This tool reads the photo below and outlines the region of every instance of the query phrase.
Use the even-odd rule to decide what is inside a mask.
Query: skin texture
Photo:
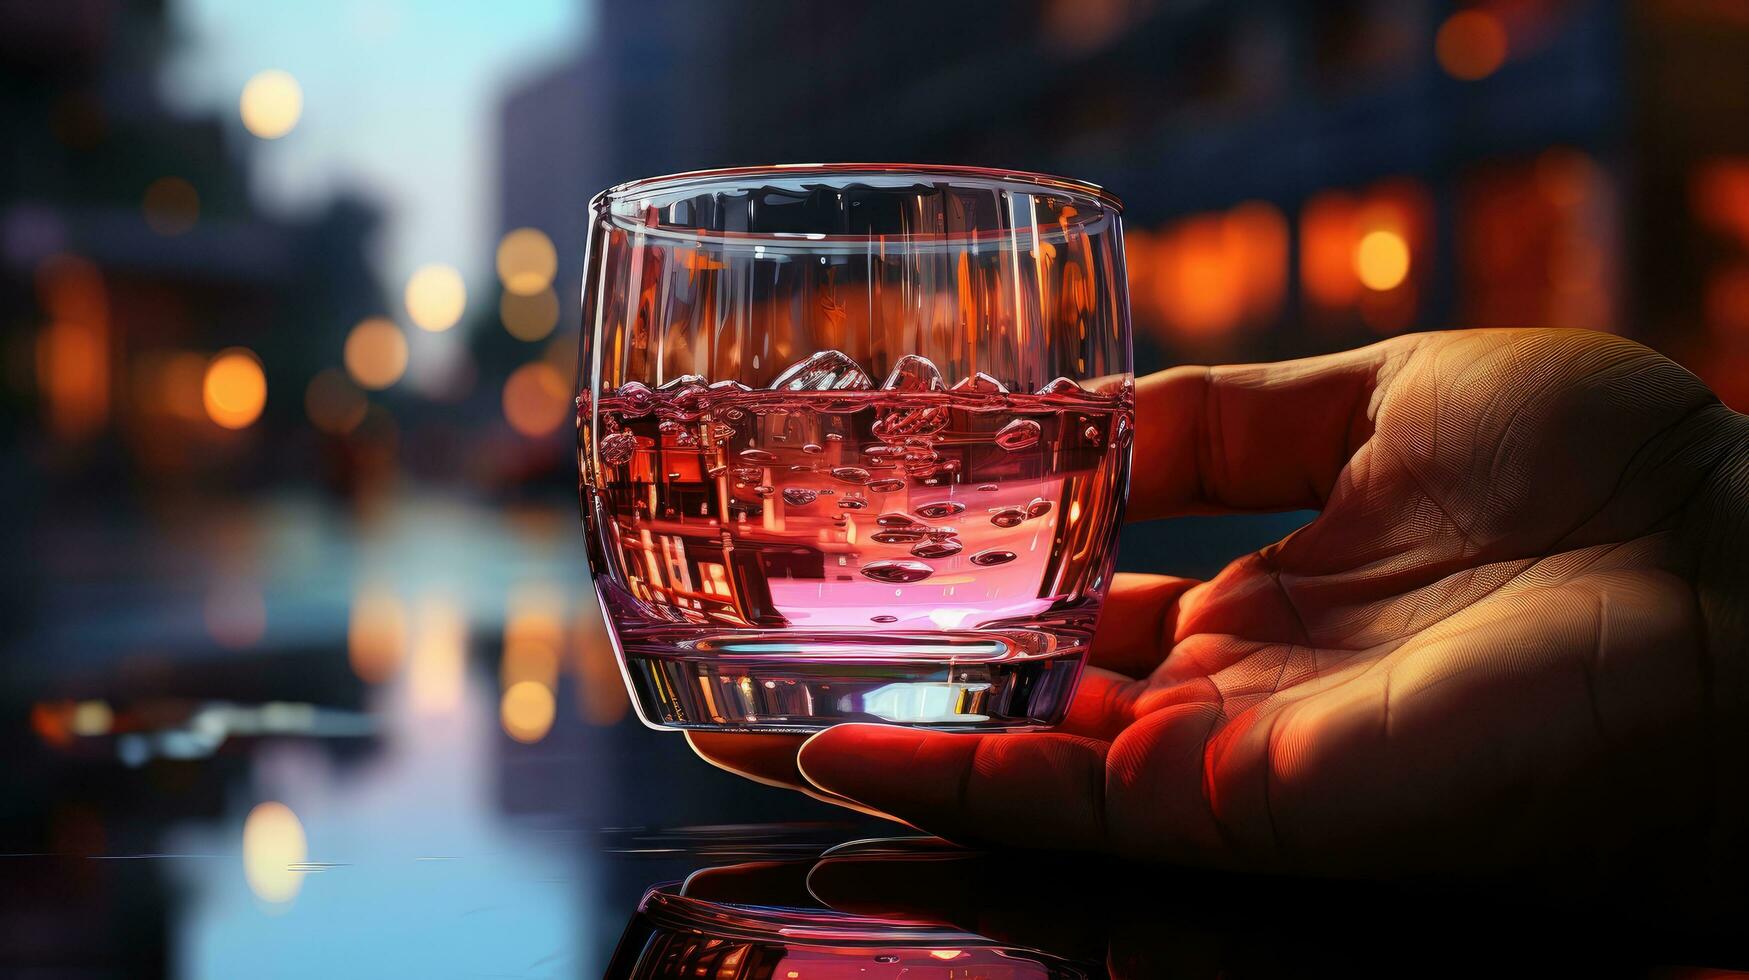
[[[1069,721],[1055,732],[973,736],[854,724],[800,737],[689,733],[694,749],[719,767],[881,814],[961,843],[1065,849],[1220,868],[1343,875],[1516,873],[1539,869],[1694,884],[1741,878],[1747,828],[1743,781],[1749,623],[1749,419],[1728,410],[1693,376],[1648,348],[1607,334],[1503,329],[1410,335],[1342,354],[1276,364],[1167,370],[1139,382],[1131,518],[1315,508],[1320,516],[1282,541],[1235,561],[1208,583],[1157,575],[1117,575]]]

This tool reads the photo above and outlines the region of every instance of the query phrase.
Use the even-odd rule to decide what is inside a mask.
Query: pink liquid
[[[1008,393],[983,375],[946,389],[929,368],[911,386],[825,390],[756,390],[686,378],[655,391],[632,383],[600,400],[583,449],[594,451],[586,510],[602,595],[627,654],[781,658],[803,661],[933,659],[959,663],[1047,656],[1083,649],[1097,617],[1125,483],[1131,422],[1128,387],[1102,394],[1059,380],[1037,394]]]

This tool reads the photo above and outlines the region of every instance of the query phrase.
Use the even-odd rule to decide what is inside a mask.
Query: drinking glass
[[[1067,712],[1111,573],[1132,445],[1132,362],[1118,200],[1094,185],[1031,173],[949,166],[838,164],[724,169],[636,181],[606,190],[591,202],[578,404],[580,488],[590,567],[639,717],[652,727],[804,732],[846,721],[875,721],[958,730],[1012,730],[1054,725]]]

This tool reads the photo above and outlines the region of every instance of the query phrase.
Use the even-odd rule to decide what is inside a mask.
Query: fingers
[[[1402,338],[1354,351],[1274,364],[1175,368],[1140,379],[1136,391],[1137,430],[1129,507],[1130,518],[1143,520],[1185,513],[1280,510],[1321,507],[1350,455],[1372,434],[1370,412],[1373,390],[1393,357],[1416,341]]]
[[[801,747],[796,766],[812,785],[827,793],[852,799],[953,841],[1064,850],[1093,850],[1104,842],[1105,742],[1060,733],[1026,733],[1007,735],[959,735],[876,725],[842,725],[816,734]]]
[[[799,735],[761,734],[697,731],[685,731],[688,744],[701,759],[718,768],[766,785],[799,791],[815,799],[879,818],[904,822],[896,817],[871,809],[856,802],[821,791],[809,784],[796,767],[797,751],[807,736]]]
[[[1147,677],[1159,664],[1172,646],[1182,595],[1198,584],[1195,580],[1171,576],[1118,573],[1108,593],[1092,645],[1089,664],[1135,678]]]

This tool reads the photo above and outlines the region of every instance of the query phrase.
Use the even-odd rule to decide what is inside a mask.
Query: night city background
[[[1749,410],[1749,8],[1732,0],[1339,0],[1043,0],[880,3],[552,0],[517,3],[0,0],[0,431],[5,509],[0,676],[0,969],[63,975],[599,975],[643,888],[751,847],[807,850],[882,831],[879,823],[719,772],[631,716],[589,584],[578,523],[572,417],[587,200],[617,181],[706,167],[798,161],[922,161],[1038,170],[1096,182],[1123,198],[1139,373],[1178,363],[1274,359],[1347,348],[1407,330],[1534,325],[1603,329],[1643,340],[1689,367],[1740,411]],[[1289,514],[1171,521],[1125,531],[1120,567],[1204,576],[1305,521]]]

